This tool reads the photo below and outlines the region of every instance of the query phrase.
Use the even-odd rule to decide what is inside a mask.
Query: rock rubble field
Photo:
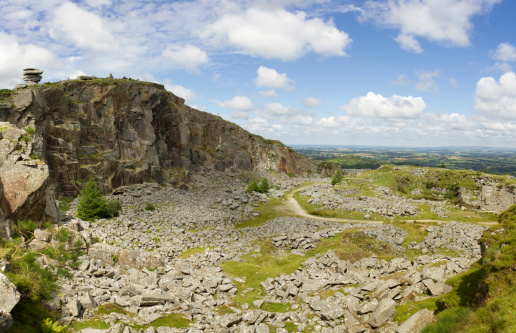
[[[108,197],[120,200],[124,211],[117,218],[89,223],[73,217],[76,203],[72,203],[69,218],[61,224],[74,236],[71,242],[81,239],[88,249],[77,268],[72,268],[73,278],[62,282],[61,291],[46,305],[62,313],[60,325],[96,319],[110,326],[105,329],[82,328],[82,333],[105,332],[113,333],[140,332],[350,332],[416,332],[434,317],[429,310],[421,310],[404,322],[394,322],[395,308],[409,301],[416,301],[441,295],[451,290],[446,279],[468,269],[480,256],[478,241],[485,227],[473,224],[454,222],[421,225],[424,240],[407,242],[407,230],[391,224],[346,223],[294,217],[277,217],[254,226],[238,227],[238,222],[260,217],[259,205],[267,204],[310,179],[279,179],[272,182],[276,187],[269,195],[245,192],[246,182],[237,177],[212,171],[210,175],[197,176],[190,191],[149,183],[118,188]],[[248,287],[253,274],[231,275],[227,265],[262,257],[265,261],[271,257],[286,261],[299,257],[300,265],[289,271],[265,278],[253,287]],[[408,200],[387,208],[395,214],[411,214],[418,211]],[[187,323],[184,327],[155,326],[144,329],[140,327],[171,318],[175,316]],[[303,194],[318,200],[336,201],[318,195],[328,186],[324,184],[303,190]],[[37,230],[36,237],[29,246],[36,248],[52,241],[52,235]],[[360,247],[360,256],[346,250],[348,246]],[[52,265],[50,261],[41,258],[42,265]],[[145,209],[147,203],[152,203],[154,210]],[[383,253],[374,253],[373,247],[382,249]],[[117,311],[98,311],[108,307]],[[409,258],[405,252],[417,253]],[[371,203],[362,202],[369,208]]]

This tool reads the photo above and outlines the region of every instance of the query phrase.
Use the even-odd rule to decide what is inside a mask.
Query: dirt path
[[[363,219],[351,219],[339,218],[323,217],[315,215],[309,214],[297,201],[293,196],[296,193],[302,190],[322,183],[314,183],[316,184],[307,185],[300,187],[289,193],[281,208],[282,211],[300,217],[313,219],[317,220],[321,220],[337,222],[361,223],[382,224],[385,221],[375,221]],[[446,223],[451,221],[441,220],[398,220],[395,222],[409,222],[424,223],[441,222]],[[484,225],[497,225],[499,222],[489,221],[483,221],[481,222],[472,222],[474,223]]]

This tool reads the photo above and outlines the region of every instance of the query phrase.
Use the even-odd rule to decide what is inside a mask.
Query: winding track
[[[353,219],[337,218],[323,217],[315,215],[309,214],[298,202],[298,201],[292,197],[295,193],[307,188],[324,183],[317,183],[303,186],[296,189],[289,193],[287,197],[282,206],[282,210],[287,211],[293,215],[296,216],[318,220],[330,221],[337,222],[362,223],[383,224],[384,221],[375,221],[363,219]],[[446,223],[451,221],[443,220],[417,220],[399,220],[395,222],[411,222],[422,223],[441,222]],[[498,222],[491,221],[482,221],[480,222],[470,222],[483,225],[497,225]]]

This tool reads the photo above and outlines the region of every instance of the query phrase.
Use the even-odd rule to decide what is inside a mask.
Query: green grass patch
[[[282,211],[281,208],[283,198],[270,198],[270,202],[266,203],[258,203],[258,207],[254,209],[262,214],[257,217],[241,222],[236,225],[236,228],[256,227],[261,225],[268,221],[277,217],[284,216],[288,216],[288,214]]]
[[[165,326],[163,327],[185,328],[189,327],[191,323],[189,320],[178,314],[169,314],[157,319],[148,326],[147,327],[151,326],[155,328]]]
[[[273,303],[265,302],[260,309],[268,312],[270,312],[284,313],[290,310],[291,306],[291,304]]]
[[[109,329],[110,326],[102,321],[98,319],[90,319],[92,320],[80,321],[81,322],[77,321],[72,322],[70,326],[73,330],[77,332],[85,328],[102,329]]]
[[[111,313],[114,313],[127,314],[126,310],[122,307],[116,304],[112,303],[109,303],[98,306],[95,310],[95,313],[101,315],[107,315]]]
[[[204,253],[206,249],[203,247],[200,247],[196,248],[191,248],[184,251],[181,257],[184,259],[187,259],[194,255],[201,254],[199,253]]]
[[[447,309],[437,315],[437,319],[436,322],[430,324],[425,327],[422,331],[422,333],[441,333],[454,332],[458,328],[464,325],[468,320],[471,315],[471,310],[461,307],[455,307],[453,308]]]
[[[437,308],[436,302],[436,298],[432,297],[421,301],[409,301],[403,304],[395,306],[394,321],[400,324],[404,322],[417,312],[423,309],[427,309],[431,311],[436,311],[438,307]]]
[[[233,281],[240,291],[249,288],[255,288],[243,296],[237,294],[233,299],[236,305],[240,305],[251,302],[259,297],[260,290],[262,290],[260,283],[268,278],[273,278],[283,273],[288,275],[292,273],[305,261],[309,258],[319,254],[325,253],[329,250],[334,250],[339,257],[344,260],[358,260],[362,258],[371,256],[374,252],[381,259],[389,259],[393,258],[393,251],[388,244],[369,237],[362,233],[358,234],[356,230],[351,229],[334,237],[324,239],[319,242],[314,250],[307,251],[304,256],[295,255],[276,248],[268,239],[264,240],[259,243],[261,247],[260,253],[252,253],[242,257],[243,261],[228,261],[222,264],[223,271],[230,276],[237,277],[245,279],[245,283]]]

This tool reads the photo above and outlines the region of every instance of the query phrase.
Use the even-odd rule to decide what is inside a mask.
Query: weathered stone
[[[118,251],[119,250],[110,245],[101,243],[95,243],[89,248],[88,252],[88,256],[91,258],[100,260],[105,264],[113,265],[114,263],[113,257],[117,255]]]
[[[337,305],[333,305],[333,306],[326,308],[323,309],[320,313],[321,318],[324,320],[335,320],[343,316],[345,311],[344,310],[341,306]]]
[[[82,313],[82,305],[80,301],[76,299],[70,302],[71,303],[66,304],[66,308],[69,312],[71,316],[76,317],[80,317]]]
[[[1,310],[7,313],[10,313],[13,307],[17,304],[20,299],[20,293],[16,289],[15,285],[4,275],[0,272],[0,310]]]
[[[384,323],[394,314],[395,306],[396,305],[395,301],[389,298],[383,298],[379,303],[371,314],[370,318],[368,322],[372,327],[379,327]]]
[[[400,326],[396,330],[397,333],[419,333],[426,325],[434,320],[434,316],[433,312],[427,309],[422,309],[413,315],[408,319]]]

